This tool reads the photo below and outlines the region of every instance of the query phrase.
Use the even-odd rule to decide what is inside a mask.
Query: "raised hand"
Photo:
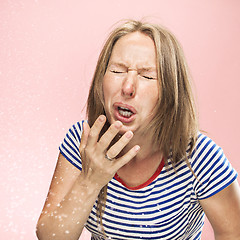
[[[116,158],[118,155],[129,142],[133,138],[133,133],[130,131],[126,132],[118,141],[109,148],[110,144],[114,138],[119,132],[123,125],[119,120],[113,123],[99,140],[99,135],[106,121],[106,117],[102,115],[97,118],[91,129],[86,121],[83,125],[83,131],[81,139],[80,149],[80,153],[82,161],[82,174],[84,178],[90,184],[94,184],[97,188],[101,188],[107,184],[113,177],[117,171],[119,169],[135,157],[140,148],[138,145],[137,145],[130,149],[127,153],[120,157]]]

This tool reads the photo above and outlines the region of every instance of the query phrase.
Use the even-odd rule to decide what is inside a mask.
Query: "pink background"
[[[240,57],[240,0],[204,0],[200,1],[184,0],[150,0],[146,1],[134,0],[103,0],[99,1],[63,0],[1,0],[0,7],[0,120],[1,127],[0,134],[0,189],[1,193],[0,202],[0,239],[35,239],[35,226],[44,202],[55,166],[58,153],[58,147],[69,127],[74,123],[84,117],[84,109],[89,86],[99,52],[113,24],[123,18],[135,18],[140,19],[145,16],[150,20],[161,23],[171,29],[183,45],[191,70],[194,79],[200,118],[201,129],[207,131],[209,136],[222,146],[235,169],[240,173],[240,166],[238,153],[240,129],[239,92],[240,86],[239,79]],[[208,222],[204,228],[203,239],[211,240],[214,236]],[[81,239],[89,240],[89,234],[85,232]]]

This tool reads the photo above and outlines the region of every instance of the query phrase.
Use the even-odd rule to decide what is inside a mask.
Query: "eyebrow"
[[[130,67],[127,67],[127,65],[121,62],[110,62],[109,65],[110,66],[112,65],[118,67],[123,67],[128,69]],[[137,70],[144,71],[157,71],[156,67],[148,66],[144,66],[146,67],[141,67]]]
[[[119,61],[119,63],[115,62],[111,62],[110,61],[109,66],[114,65],[114,66],[121,67],[128,68],[124,63],[120,63]]]

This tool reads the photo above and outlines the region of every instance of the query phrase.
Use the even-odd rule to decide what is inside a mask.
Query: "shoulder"
[[[193,152],[192,152],[190,160],[191,166],[196,175],[201,179],[208,179],[209,181],[209,178],[214,179],[223,178],[227,176],[225,175],[231,174],[235,175],[234,174],[235,171],[228,160],[224,153],[223,149],[212,140],[212,139],[205,135],[199,132],[197,141]]]
[[[215,159],[217,159],[223,157],[223,152],[222,148],[215,143],[212,139],[205,135],[199,132],[198,134],[196,143],[193,151],[191,155],[191,160],[192,164],[196,163],[196,160],[199,164],[201,161],[208,162],[209,162]]]
[[[80,169],[81,169],[81,159],[79,149],[80,144],[81,140],[81,136],[83,131],[83,126],[84,120],[83,120],[76,123],[70,128],[66,134],[66,135],[59,147],[59,149],[62,155],[69,161]]]
[[[82,133],[83,129],[83,124],[85,120],[84,120],[77,122],[74,124],[72,126],[69,130],[67,134],[71,135],[77,139],[80,140],[81,138]]]
[[[219,173],[224,169],[228,169],[232,168],[221,147],[215,143],[212,139],[205,135],[199,132],[195,147],[191,155],[190,160],[191,166],[194,172],[200,177],[205,176],[211,173],[215,172],[215,173],[219,172]]]
[[[224,154],[223,149],[219,146],[211,139],[205,135],[199,132],[197,141],[194,150],[191,155],[190,162],[192,169],[196,175],[198,180],[195,183],[195,189],[197,193],[199,199],[207,198],[213,195],[222,190],[228,186],[235,180],[237,176],[236,172]]]
[[[83,130],[83,124],[85,120],[84,120],[77,122],[71,126],[67,132],[63,141],[63,143],[65,143],[69,145],[79,145],[81,141],[81,137]]]

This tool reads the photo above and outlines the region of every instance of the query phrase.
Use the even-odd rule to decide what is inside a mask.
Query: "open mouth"
[[[137,111],[136,110],[134,107],[129,105],[117,102],[114,105],[114,113],[115,119],[121,121],[122,123],[127,124],[133,122],[135,120]]]
[[[118,111],[121,116],[128,118],[132,116],[133,114],[133,113],[130,109],[123,107],[118,107]]]

